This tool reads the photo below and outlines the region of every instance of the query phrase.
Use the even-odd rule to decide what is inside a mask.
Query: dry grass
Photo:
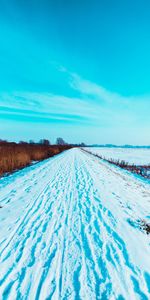
[[[150,165],[137,165],[133,164],[131,165],[127,162],[123,160],[115,160],[111,158],[112,159],[108,159],[100,155],[96,154],[84,149],[81,149],[86,152],[87,152],[92,155],[101,159],[110,163],[111,164],[118,166],[123,169],[127,170],[133,173],[140,175],[145,178],[150,179]]]
[[[150,234],[150,223],[147,223],[144,219],[143,221],[142,219],[140,228],[144,230],[147,234]]]
[[[40,161],[47,158],[51,157],[65,150],[70,148],[71,147],[67,145],[61,146],[53,145],[51,146],[35,144],[27,144],[29,143],[20,144],[4,142],[0,142],[0,177],[4,174],[12,172],[12,171],[20,169],[26,166],[31,164],[32,161]]]

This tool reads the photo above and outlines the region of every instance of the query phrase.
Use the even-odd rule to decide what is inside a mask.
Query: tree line
[[[35,142],[34,140],[29,140],[29,142],[23,141],[24,140],[19,141],[19,144],[22,145],[29,144],[33,145],[34,144],[43,145],[47,146],[52,145],[51,141],[47,139],[40,139],[39,142]],[[55,144],[54,145],[62,146],[69,145],[74,146],[78,146],[82,147],[86,146],[86,144],[82,142],[82,143],[73,144],[69,143],[66,142],[62,137],[58,137],[56,140]],[[9,142],[6,140],[5,140],[0,139],[0,144],[7,143]]]

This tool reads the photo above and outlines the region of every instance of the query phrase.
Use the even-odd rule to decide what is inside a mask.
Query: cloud
[[[88,124],[92,120],[91,115],[91,111],[94,115],[94,110],[90,104],[85,105],[85,102],[79,98],[75,98],[67,97],[60,95],[48,94],[44,93],[20,92],[14,92],[10,94],[4,93],[0,96],[0,110],[1,118],[5,116],[7,118],[12,118],[12,115],[20,120],[19,116],[26,117],[28,121],[30,119],[39,121],[50,120],[62,120],[67,122],[82,123],[84,122]]]
[[[103,87],[93,82],[84,79],[77,74],[71,73],[61,65],[58,69],[59,71],[65,73],[67,78],[68,84],[72,89],[77,91],[77,97],[45,93],[23,92],[2,93],[0,96],[0,106],[1,118],[21,120],[33,122],[63,122],[67,124],[83,125],[87,126],[104,127],[109,128],[119,126],[121,127],[126,126],[130,127],[138,125],[137,122],[149,122],[148,112],[150,108],[150,96],[133,97],[125,97],[116,93],[109,91]]]
[[[96,110],[100,111],[105,114],[106,120],[110,123],[107,117],[108,115],[115,122],[120,126],[124,123],[134,124],[139,121],[145,123],[150,124],[149,114],[150,108],[150,95],[138,95],[124,96],[114,92],[112,92],[97,84],[88,80],[84,79],[77,74],[73,73],[68,73],[70,85],[72,88],[80,92],[80,97],[92,103]]]
[[[83,95],[87,95],[92,97],[92,99],[95,98],[97,99],[98,98],[102,100],[108,101],[108,102],[112,101],[112,97],[114,100],[114,98],[116,99],[120,96],[116,94],[114,94],[108,91],[103,87],[92,82],[81,78],[79,75],[75,74],[71,74],[71,79],[70,84],[72,88],[77,90]]]
[[[149,102],[150,100],[150,95],[148,95],[134,96],[134,95],[126,97],[115,92],[112,92],[97,84],[88,80],[83,79],[82,77],[77,74],[73,73],[68,73],[68,75],[70,78],[70,85],[73,89],[77,90],[83,95],[87,95],[92,97],[92,99],[102,100],[108,103],[112,103],[113,102],[117,103],[120,102],[126,104],[132,103],[131,102],[131,101],[142,102],[140,101],[145,101]]]

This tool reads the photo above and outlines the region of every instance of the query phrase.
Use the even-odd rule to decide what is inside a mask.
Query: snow
[[[150,165],[150,149],[148,148],[118,148],[100,147],[89,147],[84,149],[89,151],[95,154],[97,154],[107,159],[111,159],[111,158],[115,160],[123,160],[129,163],[129,164],[142,165]]]
[[[149,236],[139,228],[138,220],[144,220],[149,221],[150,201],[150,185],[146,181],[136,178],[125,171],[103,162],[99,159],[78,149],[72,149],[54,157],[20,171],[0,180],[0,222],[1,226],[0,237],[0,299],[18,300],[23,299],[42,300],[51,299],[55,300],[64,299],[83,299],[87,300],[106,299],[110,300],[123,299],[150,299],[150,270],[149,247]]]

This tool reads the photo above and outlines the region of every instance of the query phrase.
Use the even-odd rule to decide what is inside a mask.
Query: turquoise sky
[[[57,136],[61,136],[69,142],[103,143],[127,144],[150,144],[150,1],[146,0],[121,0],[85,0],[51,0],[47,1],[41,0],[0,0],[0,129],[0,138],[19,141],[32,139],[36,141],[42,138],[49,138],[53,143]]]

